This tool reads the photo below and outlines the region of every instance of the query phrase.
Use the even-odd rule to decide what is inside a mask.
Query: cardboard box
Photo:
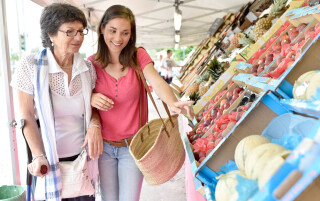
[[[256,11],[262,4],[267,3],[269,2],[270,6],[272,4],[272,0],[256,0],[250,7],[250,11],[257,17],[259,17],[261,13],[261,12]]]
[[[230,66],[227,71],[224,72],[219,78],[209,89],[201,98],[196,104],[193,108],[195,114],[198,114],[209,102],[221,89],[221,88],[225,88],[229,82],[232,78],[235,72],[234,73],[234,68],[233,68]]]
[[[264,44],[268,42],[268,41],[276,32],[281,26],[281,25],[287,21],[287,19],[286,14],[289,13],[290,14],[294,9],[299,8],[303,5],[304,1],[305,0],[299,0],[295,1],[291,1],[290,3],[290,7],[287,10],[272,27],[254,44],[249,46],[241,53],[246,59],[247,60],[249,60],[255,52],[261,48]]]
[[[294,15],[289,18],[290,23],[297,27],[300,23],[308,23],[312,20],[314,19],[313,13],[317,12],[318,10],[319,9],[315,6],[311,7],[307,7],[306,9],[300,10],[302,9],[295,10]]]
[[[293,63],[291,67],[290,67],[283,73],[279,79],[271,79],[268,83],[270,90],[274,91],[279,88],[283,88],[282,85],[293,86],[296,80],[303,74],[309,71],[318,70],[320,69],[320,56],[319,58],[320,52],[320,33],[311,43],[307,43],[307,47],[304,47],[304,50],[302,50],[301,56]],[[290,90],[285,90],[285,87],[284,90],[290,97]],[[292,95],[292,91],[291,89],[291,93]]]
[[[269,180],[262,189],[259,190],[253,197],[250,201],[286,200],[313,201],[320,197],[320,180],[319,176],[320,172],[320,161],[319,157],[320,151],[320,147],[318,143],[312,139],[308,136],[303,139],[303,140],[291,153],[286,159],[285,163],[281,166]],[[318,123],[314,129],[319,128],[320,124]],[[312,128],[311,133],[315,131]]]
[[[250,88],[250,90],[256,93],[259,93],[259,97],[255,101],[249,109],[237,123],[235,127],[230,132],[221,142],[210,154],[201,164],[198,169],[198,175],[201,172],[203,167],[207,167],[214,172],[220,172],[220,167],[230,160],[234,160],[234,152],[237,145],[244,137],[251,135],[257,134],[261,134],[264,129],[270,122],[273,118],[277,116],[288,112],[288,110],[281,105],[278,98],[273,94],[269,92],[263,92],[256,88]]]

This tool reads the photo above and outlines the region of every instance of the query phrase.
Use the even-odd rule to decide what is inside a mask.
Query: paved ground
[[[184,178],[185,171],[183,166],[182,168],[175,177],[166,183],[161,185],[156,186],[152,186],[148,184],[144,181],[142,189],[140,201],[186,201],[185,184],[185,176]],[[12,176],[12,170],[10,158],[9,140],[6,134],[9,132],[4,132],[6,125],[2,124],[1,123],[0,127],[3,132],[0,138],[0,151],[1,155],[0,160],[0,185],[9,185],[13,183]],[[25,185],[26,165],[26,158],[24,141],[18,129],[17,138],[18,146],[21,177],[22,186]],[[153,106],[151,101],[149,101],[149,120],[151,120],[158,117],[158,116]],[[154,95],[156,103],[162,116],[167,116],[160,100]]]

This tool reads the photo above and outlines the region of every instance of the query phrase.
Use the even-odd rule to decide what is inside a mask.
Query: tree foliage
[[[153,58],[157,58],[157,53],[162,52],[167,52],[169,49],[173,51],[173,56],[176,62],[177,61],[183,61],[188,55],[192,50],[196,49],[196,46],[188,46],[181,48],[180,46],[177,50],[169,48],[159,49],[148,49],[148,52],[152,59]],[[185,48],[185,56],[183,59],[183,48],[184,48]],[[162,56],[166,57],[166,53]]]

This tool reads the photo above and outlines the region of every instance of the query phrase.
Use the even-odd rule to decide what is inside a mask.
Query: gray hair
[[[53,3],[52,5],[46,6],[42,12],[40,20],[41,34],[41,36],[43,47],[50,47],[51,50],[53,50],[49,36],[55,36],[57,33],[60,26],[65,23],[70,22],[78,21],[82,23],[84,28],[88,27],[87,26],[87,22],[84,13],[79,9],[69,4],[57,3]]]

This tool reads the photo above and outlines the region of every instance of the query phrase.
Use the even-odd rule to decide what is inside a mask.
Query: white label
[[[242,32],[240,28],[236,27],[234,30],[234,33],[237,33]]]
[[[226,37],[225,37],[222,42],[226,44],[227,42],[228,44],[229,39]]]
[[[299,97],[303,96],[306,92],[307,89],[309,85],[309,83],[310,82],[306,81],[304,82],[300,85],[297,87],[295,92],[297,97]]]
[[[229,37],[230,42],[234,36],[234,34],[231,34]]]
[[[257,19],[256,15],[255,15],[251,12],[249,12],[246,17],[250,22],[252,22],[256,20]]]

